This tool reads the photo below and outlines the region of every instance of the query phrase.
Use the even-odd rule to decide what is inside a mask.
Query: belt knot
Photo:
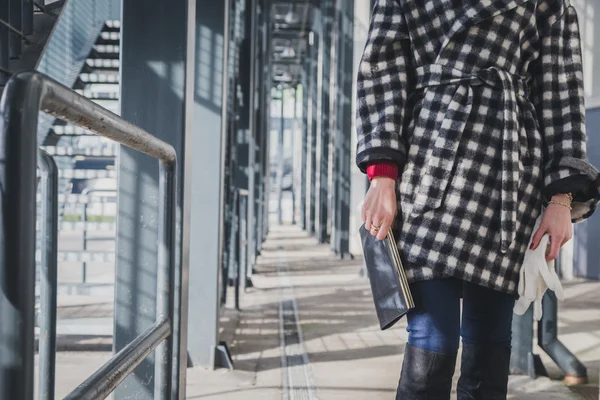
[[[512,74],[503,69],[496,67],[491,67],[474,71],[468,73],[455,68],[438,64],[431,64],[416,68],[416,89],[444,85],[467,85],[471,86],[484,85],[500,90],[502,94],[502,107],[504,124],[502,132],[502,168],[501,197],[501,252],[506,253],[515,238],[517,217],[517,196],[520,171],[519,166],[519,109],[517,96],[527,97],[526,81],[524,77]]]

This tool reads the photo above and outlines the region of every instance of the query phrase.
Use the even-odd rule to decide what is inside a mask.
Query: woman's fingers
[[[388,219],[384,220],[377,234],[377,239],[381,240],[385,239],[391,227],[392,221],[391,217]]]
[[[560,247],[562,248],[565,244],[571,240],[573,236],[572,225],[570,231],[566,234],[564,236]]]
[[[380,231],[384,221],[382,217],[380,216],[374,216],[372,222],[371,229],[370,231],[373,236],[377,236]]]
[[[367,211],[365,215],[365,228],[367,231],[371,231],[372,227],[372,223],[373,223],[372,219],[371,214]]]
[[[555,260],[558,256],[559,250],[560,250],[563,238],[562,235],[552,236],[551,234],[550,239],[550,246],[549,250],[546,254],[546,261],[550,261]]]
[[[539,227],[539,228],[534,235],[531,244],[530,249],[535,250],[538,246],[541,240],[541,239],[547,231],[547,230],[543,225]]]
[[[546,260],[549,261],[556,259],[562,246],[572,238],[572,226],[570,210],[560,205],[554,204],[550,204],[544,211],[540,230],[546,233],[550,236],[550,243],[549,248],[546,253]],[[542,235],[537,235],[536,233],[537,245]]]
[[[395,188],[395,181],[391,179],[383,177],[378,177],[373,180],[366,196],[362,211],[362,216],[365,223],[365,229],[371,232],[371,234],[381,239],[385,238],[394,219],[394,215],[397,211]]]

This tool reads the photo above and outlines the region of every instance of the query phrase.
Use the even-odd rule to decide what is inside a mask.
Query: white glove
[[[548,234],[544,234],[538,246],[534,251],[528,248],[525,254],[523,263],[521,267],[518,289],[519,298],[514,307],[514,313],[518,315],[523,315],[532,303],[534,303],[534,320],[539,321],[542,316],[542,299],[547,289],[549,289],[555,292],[557,299],[563,300],[564,296],[561,283],[557,274],[556,274],[554,261],[548,262],[545,259],[549,238]],[[543,215],[540,215],[536,222],[529,244],[530,245],[534,236],[538,229]]]

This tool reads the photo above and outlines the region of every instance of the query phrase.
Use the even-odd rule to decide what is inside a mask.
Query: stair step
[[[70,179],[96,179],[113,178],[117,178],[117,172],[114,170],[96,170],[74,169],[65,169],[63,170],[59,170],[59,178]]]
[[[56,135],[97,135],[89,131],[79,127],[71,125],[56,125],[52,127]]]
[[[111,57],[116,54],[118,58],[120,51],[120,46],[118,45],[114,45],[98,44],[94,46],[94,50],[98,53],[104,55],[110,56]]]
[[[58,251],[58,262],[84,262],[107,263],[111,263],[115,262],[115,253],[106,251]],[[36,250],[36,262],[41,262],[41,252]]]
[[[97,232],[101,231],[106,232],[116,232],[116,222],[86,222],[86,232]],[[76,231],[83,231],[84,223],[79,221],[77,222],[71,222],[61,221],[59,224],[59,231],[69,232]],[[39,218],[36,222],[36,228],[39,232]]]
[[[93,100],[116,100],[118,101],[120,93],[116,85],[108,84],[88,84],[85,88],[81,89],[74,89],[77,93],[83,96]]]
[[[106,40],[116,41],[120,41],[120,32],[116,31],[103,31],[100,36],[101,39]]]
[[[86,65],[93,68],[114,69],[118,70],[119,66],[119,60],[117,59],[92,58],[91,58],[86,59]]]
[[[120,55],[118,49],[118,46],[112,45],[97,45],[92,51],[89,56],[95,59],[103,59],[118,60]],[[116,52],[112,50],[108,51],[104,48],[103,48],[99,46],[104,46],[112,48],[115,47],[117,48]]]
[[[64,204],[68,204],[72,205],[81,204],[91,203],[96,204],[112,204],[116,203],[116,192],[106,191],[86,195],[69,193],[68,194],[62,193],[58,194],[58,199],[59,203]],[[36,200],[39,204],[42,200],[41,195],[38,193]]]
[[[54,133],[59,136],[91,136],[102,137],[97,134],[76,126],[70,125],[54,125],[53,128]],[[110,139],[105,139],[108,140]]]
[[[80,89],[75,91],[79,93],[79,94],[93,101],[108,100],[119,101],[119,93],[115,93],[106,91],[95,91],[87,89],[81,90]]]
[[[112,157],[116,157],[116,145],[112,146],[99,148],[80,148],[69,146],[62,146],[56,147],[52,146],[44,147],[43,148],[49,155],[54,156],[70,156],[75,157],[79,156]]]
[[[120,29],[121,25],[121,21],[119,20],[108,20],[107,22],[106,20],[106,25],[108,28],[115,29]]]
[[[103,231],[116,231],[116,222],[87,222],[86,227],[87,232]],[[66,222],[64,221],[60,223],[59,230],[64,231],[83,231],[83,222]]]
[[[83,73],[79,75],[80,80],[86,83],[96,83],[115,84],[119,84],[119,79],[118,72],[111,72],[107,71],[106,73]]]

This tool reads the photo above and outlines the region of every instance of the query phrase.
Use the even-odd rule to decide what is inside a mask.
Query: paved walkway
[[[221,338],[228,343],[234,359],[235,369],[210,371],[202,368],[188,369],[188,399],[251,400],[310,398],[306,397],[286,397],[285,381],[305,394],[309,392],[302,381],[311,381],[319,400],[393,399],[402,361],[403,348],[407,337],[404,320],[390,331],[382,332],[378,328],[367,279],[359,276],[362,263],[361,259],[337,261],[328,246],[316,244],[316,240],[293,226],[273,227],[258,263],[257,274],[252,278],[255,286],[242,296],[240,313],[226,308],[222,320]],[[565,286],[567,300],[560,304],[560,338],[588,367],[591,383],[578,389],[579,394],[564,386],[561,381],[541,378],[534,381],[525,377],[510,377],[510,398],[521,400],[598,399],[598,381],[600,358],[600,282],[588,283],[571,283]],[[61,398],[110,356],[107,352],[79,353],[62,352],[58,356],[58,372],[57,398]],[[294,345],[293,307],[295,303],[304,346]],[[287,308],[282,309],[285,323],[284,338],[290,343],[282,359],[280,306],[283,298]],[[554,379],[560,377],[559,370],[543,355],[544,362]],[[305,363],[298,351],[306,350],[309,363]],[[98,316],[106,317],[107,311],[100,307]],[[288,369],[281,369],[282,361],[287,363]]]
[[[317,245],[315,240],[294,227],[274,227],[258,263],[258,273],[253,278],[256,287],[245,295],[242,304],[244,309],[239,315],[227,312],[228,325],[236,325],[232,335],[224,335],[230,344],[236,367],[234,371],[207,371],[200,369],[190,369],[188,375],[188,399],[281,399],[284,373],[281,368],[281,342],[278,317],[283,285],[291,283],[296,299],[305,348],[310,361],[308,373],[312,377],[318,398],[327,400],[348,399],[393,399],[401,365],[403,348],[407,338],[405,320],[389,331],[382,332],[378,329],[367,279],[358,276],[363,261],[337,261],[327,246]],[[561,322],[560,326],[561,340],[587,364],[592,384],[579,390],[585,397],[573,392],[559,381],[541,378],[534,381],[525,377],[510,377],[511,399],[527,400],[578,399],[598,399],[598,368],[600,356],[600,283],[572,283],[566,286],[567,300],[560,305]],[[547,357],[542,358],[555,379],[561,375]]]

